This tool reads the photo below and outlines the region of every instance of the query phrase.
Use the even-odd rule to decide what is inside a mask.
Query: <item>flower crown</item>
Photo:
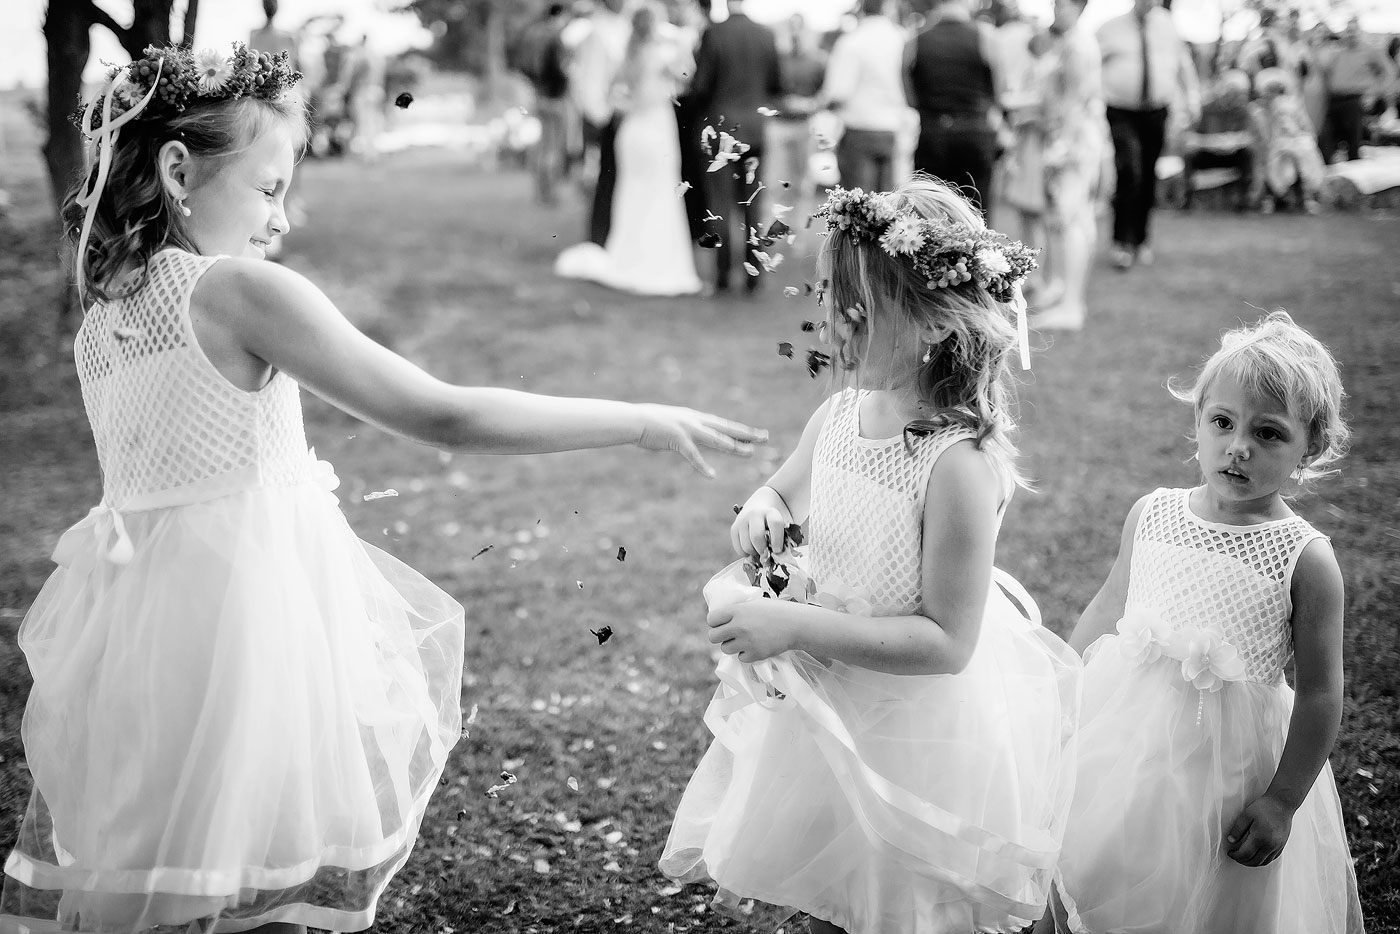
[[[930,289],[955,288],[971,282],[1000,302],[1013,302],[1017,286],[1038,265],[1034,257],[1036,251],[997,232],[960,223],[930,220],[910,211],[900,211],[891,195],[838,187],[832,190],[815,216],[826,219],[826,233],[846,232],[858,240],[876,241],[890,257],[907,257]]]
[[[227,57],[212,49],[195,52],[182,48],[149,46],[141,59],[112,69],[108,76],[111,86],[111,110],[105,121],[110,122],[146,102],[137,118],[157,120],[179,114],[193,104],[249,97],[270,101],[280,100],[303,76],[290,65],[287,51],[273,54],[251,50],[245,44],[235,42],[233,53]],[[93,134],[105,124],[101,107],[87,107],[86,126],[83,107],[70,118],[83,133]]]

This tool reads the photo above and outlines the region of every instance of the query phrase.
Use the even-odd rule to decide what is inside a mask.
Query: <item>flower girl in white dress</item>
[[[1128,514],[1117,563],[1072,634],[1071,645],[1085,653],[1084,689],[1077,784],[1059,872],[1054,920],[1058,930],[1108,934],[1358,934],[1363,924],[1337,793],[1326,761],[1338,728],[1342,704],[1342,580],[1329,541],[1290,509],[1282,494],[1287,483],[1320,475],[1343,454],[1348,433],[1341,414],[1342,389],[1335,364],[1325,347],[1278,311],[1253,327],[1230,332],[1183,399],[1195,404],[1197,453],[1205,484],[1193,489],[1159,490],[1142,498]],[[1283,677],[1290,659],[1294,662],[1296,694]],[[1050,913],[1036,931],[1051,930]]]
[[[836,394],[813,415],[792,457],[744,506],[731,528],[735,549],[752,557],[783,550],[786,527],[809,517],[810,600],[742,599],[759,593],[720,574],[709,588],[711,641],[721,646],[720,687],[705,716],[716,737],[680,801],[660,867],[680,881],[714,881],[716,908],[772,928],[798,910],[808,913],[813,931],[859,934],[965,934],[972,931],[1016,931],[1039,915],[1050,884],[1069,796],[1079,664],[1063,642],[1038,625],[1032,600],[992,564],[1000,519],[1016,482],[1007,389],[1020,281],[1033,265],[1028,250],[985,228],[978,211],[945,185],[921,178],[888,195],[836,189],[822,209],[829,232],[819,260],[837,365],[855,371],[856,387]]]
[[[91,305],[74,342],[79,376],[103,474],[103,501],[62,536],[53,554],[57,567],[25,618],[18,638],[34,677],[22,731],[34,788],[0,893],[0,931],[11,934],[57,931],[295,931],[306,925],[345,932],[370,926],[381,891],[406,859],[459,729],[464,610],[419,574],[355,536],[337,506],[332,468],[307,454],[298,384],[372,423],[418,441],[463,452],[526,453],[623,444],[678,451],[707,473],[696,444],[742,452],[759,432],[688,410],[454,386],[439,381],[359,333],[315,286],[290,269],[262,261],[268,242],[288,230],[283,203],[307,124],[287,61],[238,48],[232,56],[152,48],[144,59],[115,70],[81,124],[96,143],[95,166],[64,212],[77,245],[78,288]]]

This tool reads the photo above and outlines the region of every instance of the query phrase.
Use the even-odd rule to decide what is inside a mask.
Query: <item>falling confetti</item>
[[[819,375],[822,369],[830,365],[830,357],[822,351],[813,348],[808,350],[806,359],[806,363],[811,376],[814,378]]]
[[[780,180],[779,183],[781,187],[785,190],[791,189],[791,182],[784,180]]]
[[[793,210],[794,206],[774,203],[772,209],[775,220],[781,220],[785,215]],[[782,183],[785,187],[788,183]]]
[[[732,509],[733,513],[737,515],[742,512],[742,506],[738,504],[733,504]]]
[[[774,239],[782,238],[788,235],[792,232],[790,227],[781,220],[775,219],[768,229],[767,236]]]
[[[697,240],[698,245],[702,248],[709,249],[716,249],[721,248],[724,244],[724,240],[720,235],[710,232],[705,232]]]
[[[761,191],[765,189],[765,185],[760,181],[755,189],[748,199],[739,203],[746,206],[751,205]]]
[[[401,92],[395,99],[395,106],[401,109],[405,109],[412,104],[414,97],[410,92]]]
[[[791,342],[784,341],[778,343],[777,348],[778,354],[787,358],[792,359],[794,356],[794,349]]]
[[[579,590],[583,590],[585,587],[584,582],[580,580],[576,580],[575,582]]]
[[[622,546],[619,546],[616,556],[616,560],[620,562],[624,562],[626,558],[627,552],[626,548]]]
[[[605,643],[613,636],[613,631],[611,627],[607,625],[603,625],[599,630],[589,630],[597,638],[599,646]]]
[[[367,502],[384,498],[396,497],[400,495],[397,490],[391,488],[383,491],[370,492],[363,495],[363,500]]]
[[[749,276],[756,277],[760,275],[760,270],[752,264],[748,262],[744,262],[743,267]]]
[[[712,210],[707,209],[706,214],[702,219],[702,222],[716,222],[724,220],[722,216],[714,213]]]
[[[800,325],[800,330],[808,333],[816,331],[817,327],[816,323],[808,320],[803,320]]]
[[[788,286],[783,289],[783,295],[786,297],[796,297],[799,293],[800,290],[795,286]]]
[[[473,555],[471,560],[474,560],[484,554],[496,547],[494,543],[485,546]]]
[[[779,115],[779,111],[775,109],[761,106],[762,107],[757,108],[757,113],[766,117],[774,117]]]
[[[688,182],[682,180],[675,188],[675,193],[677,197],[683,197],[687,192],[691,190],[693,186]]]

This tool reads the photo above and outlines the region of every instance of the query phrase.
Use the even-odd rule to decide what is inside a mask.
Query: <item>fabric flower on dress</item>
[[[1151,663],[1162,656],[1164,647],[1171,636],[1170,626],[1155,611],[1142,609],[1135,609],[1118,621],[1117,628],[1120,649],[1125,656],[1141,664]]]
[[[831,610],[857,616],[870,616],[873,609],[868,593],[863,590],[850,586],[838,578],[833,578],[817,587],[815,593],[810,596],[809,603]]]
[[[317,459],[314,448],[310,448],[308,454],[311,462],[310,473],[310,479],[323,489],[335,502],[340,502],[333,492],[339,487],[340,481],[334,470],[333,465],[326,461]]]
[[[195,55],[194,66],[200,91],[206,94],[215,93],[223,90],[232,74],[232,65],[227,58],[215,50],[205,49]]]
[[[1200,691],[1216,692],[1228,681],[1238,681],[1244,679],[1245,667],[1236,648],[1226,640],[1219,631],[1212,629],[1180,630],[1172,636],[1168,648],[1168,655],[1181,661],[1182,676]]]

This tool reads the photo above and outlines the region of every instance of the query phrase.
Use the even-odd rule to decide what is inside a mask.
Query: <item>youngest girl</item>
[[[1230,332],[1182,399],[1195,406],[1197,455],[1205,482],[1195,489],[1159,490],[1140,499],[1127,516],[1119,556],[1104,586],[1085,611],[1070,640],[1086,657],[1078,777],[1058,878],[1057,930],[1103,934],[1355,934],[1363,924],[1335,786],[1326,760],[1338,728],[1342,702],[1342,579],[1328,540],[1288,507],[1285,486],[1320,475],[1343,455],[1348,435],[1337,368],[1326,348],[1278,311],[1252,327]],[[1296,696],[1283,677],[1290,659],[1295,665]],[[1050,931],[1049,915],[1036,930]]]
[[[708,473],[696,445],[743,453],[762,433],[688,410],[448,385],[365,337],[306,278],[262,259],[271,239],[289,230],[283,203],[306,131],[305,113],[288,92],[298,77],[281,57],[151,48],[143,60],[116,70],[81,125],[97,141],[96,165],[65,213],[77,247],[78,283],[90,306],[75,341],[77,368],[103,474],[103,501],[57,543],[56,568],[26,617],[18,637],[33,675],[22,735],[34,788],[0,895],[0,931],[295,930],[303,925],[348,932],[370,926],[381,891],[407,858],[460,726],[464,610],[421,575],[355,537],[336,504],[334,472],[308,454],[299,397],[302,384],[348,412],[401,436],[464,453],[527,453],[628,444],[677,451]]]
[[[835,357],[857,384],[831,397],[812,417],[794,454],[746,503],[730,530],[735,550],[750,556],[783,551],[786,526],[809,518],[813,604],[760,598],[721,575],[709,586],[711,641],[721,646],[720,687],[705,717],[716,736],[679,804],[661,870],[680,881],[713,880],[719,887],[715,908],[777,923],[798,910],[809,913],[813,931],[871,934],[1014,931],[1039,915],[1058,853],[1068,789],[1079,665],[1065,644],[1013,606],[1003,587],[1034,617],[1034,605],[1014,581],[992,568],[998,527],[1016,481],[1008,401],[1008,359],[1017,340],[1010,318],[1021,301],[1019,284],[1033,264],[1028,250],[986,229],[976,208],[941,183],[921,178],[888,195],[836,189],[821,210],[829,230],[819,260]]]

